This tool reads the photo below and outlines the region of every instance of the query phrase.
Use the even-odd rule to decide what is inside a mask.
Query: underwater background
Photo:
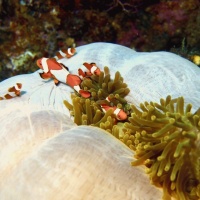
[[[139,51],[151,52],[154,51],[170,51],[182,56],[192,61],[196,64],[200,66],[200,0],[109,0],[60,0],[56,2],[52,0],[0,0],[0,81],[17,74],[30,73],[38,69],[36,65],[36,60],[41,57],[53,57],[55,52],[60,49],[74,46],[78,46],[95,42],[109,42],[123,45]]]

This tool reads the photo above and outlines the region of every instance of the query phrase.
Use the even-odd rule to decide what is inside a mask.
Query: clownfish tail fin
[[[92,94],[88,91],[86,91],[81,89],[80,88],[79,93],[83,98],[89,98],[91,95]]]
[[[9,94],[5,94],[7,95],[4,95],[5,99],[10,99],[14,97]]]

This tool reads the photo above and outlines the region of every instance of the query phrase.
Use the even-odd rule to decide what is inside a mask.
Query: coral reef
[[[186,1],[174,0],[176,1],[163,1],[158,4],[150,6],[146,10],[149,15],[150,13],[152,27],[150,30],[150,35],[152,35],[152,49],[154,45],[158,45],[155,36],[160,38],[160,45],[161,50],[165,45],[165,49],[178,54],[186,58],[190,59],[190,55],[200,54],[199,49],[200,45],[200,41],[196,34],[200,34],[199,23],[199,17],[200,13],[199,6],[199,1],[194,0]],[[183,48],[183,41],[185,45]]]
[[[114,0],[108,3],[107,1],[95,1],[91,0],[85,1],[59,1],[59,3],[49,0],[44,2],[40,0],[22,0],[18,1],[12,0],[1,0],[0,3],[0,50],[1,52],[0,57],[1,61],[0,66],[0,81],[17,74],[34,72],[37,68],[34,62],[41,56],[51,57],[58,49],[100,41],[121,44],[135,49],[139,51],[151,51],[166,50],[174,52],[187,58],[194,55],[200,55],[199,49],[200,45],[199,35],[200,31],[199,26],[200,13],[198,0],[177,0],[173,1],[167,0],[162,1],[156,0],[152,1],[142,0]],[[181,45],[184,37],[187,43],[187,52],[183,54],[181,50]]]

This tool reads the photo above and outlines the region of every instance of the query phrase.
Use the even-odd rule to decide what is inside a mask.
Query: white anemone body
[[[44,80],[39,77],[39,70],[34,73],[30,74],[15,76],[0,83],[0,97],[6,93],[8,88],[16,84],[17,82],[22,83],[22,95],[13,99],[0,101],[0,150],[0,199],[4,200],[21,199],[38,199],[47,200],[51,199],[90,200],[110,200],[114,199],[137,200],[141,199],[156,200],[161,199],[162,195],[162,191],[151,185],[147,176],[144,172],[142,167],[131,167],[130,163],[133,158],[133,152],[118,140],[101,129],[87,126],[75,126],[69,112],[63,103],[63,100],[71,101],[70,97],[73,89],[62,83],[57,87],[52,80]],[[70,59],[65,58],[58,60],[68,67],[71,73],[78,74],[78,70],[84,62],[94,62],[101,70],[105,66],[109,67],[112,78],[117,70],[120,72],[131,91],[127,97],[128,102],[133,103],[138,106],[140,102],[149,101],[158,101],[161,97],[165,98],[169,94],[173,98],[184,96],[186,103],[193,103],[193,112],[199,108],[200,90],[200,71],[198,67],[189,61],[174,54],[166,52],[140,53],[123,46],[107,43],[95,43],[86,45],[77,48],[77,53]]]

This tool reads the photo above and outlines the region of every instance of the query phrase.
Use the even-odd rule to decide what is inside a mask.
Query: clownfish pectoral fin
[[[43,73],[39,73],[40,77],[43,79],[47,79],[51,78],[51,74],[49,72],[47,73],[41,72]]]
[[[56,79],[54,79],[54,82],[56,86],[58,86],[60,82],[61,81],[59,81]]]

